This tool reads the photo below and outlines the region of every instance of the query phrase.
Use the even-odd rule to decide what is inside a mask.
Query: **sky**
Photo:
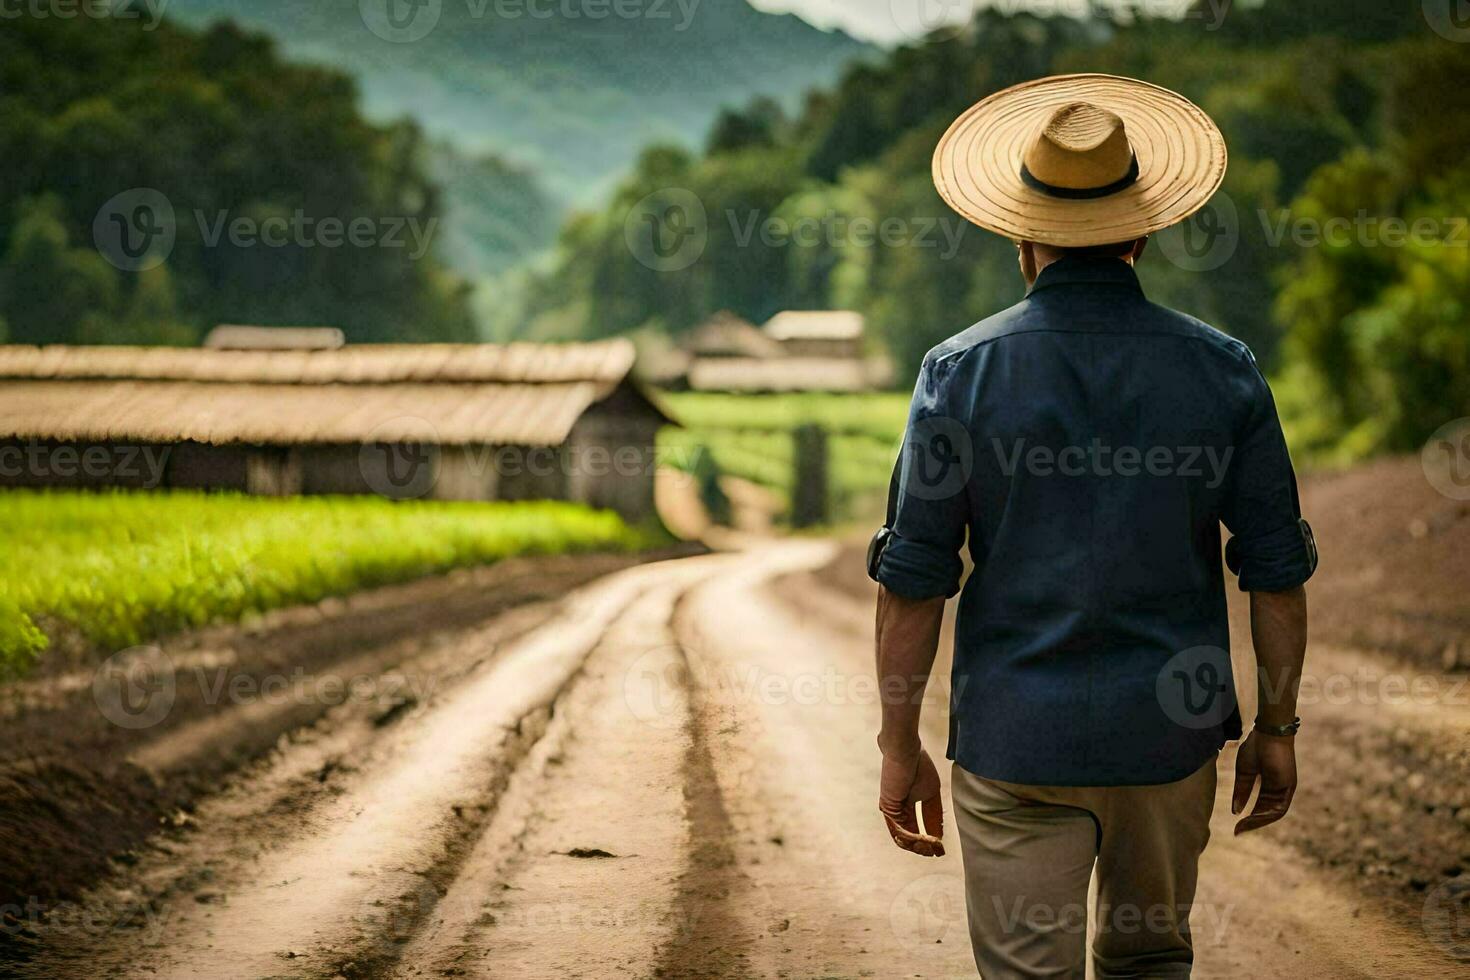
[[[923,27],[925,19],[934,27],[968,20],[976,0],[749,0],[758,9],[776,12],[793,12],[817,26],[825,28],[839,27],[855,37],[886,45],[899,44],[918,39],[924,32]]]
[[[1077,13],[1086,7],[1088,0],[750,0],[752,5],[762,10],[795,13],[818,27],[841,28],[855,37],[888,46],[918,41],[934,30],[968,21],[978,7],[989,6],[1002,10],[1032,9],[1039,13]],[[1126,11],[1160,13],[1186,5],[1189,0],[1105,0]]]

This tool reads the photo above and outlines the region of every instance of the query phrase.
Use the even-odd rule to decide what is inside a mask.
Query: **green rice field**
[[[905,424],[910,395],[886,392],[854,394],[807,393],[770,395],[741,395],[710,393],[666,393],[660,397],[684,427],[666,430],[660,437],[661,458],[669,465],[690,470],[699,452],[708,452],[721,471],[767,487],[788,503],[794,476],[792,432],[799,424],[816,423],[828,431],[833,519],[839,521],[855,518],[881,507]]]
[[[631,529],[615,514],[562,502],[393,502],[373,497],[276,498],[182,492],[110,493],[0,491],[0,675],[22,673],[49,644],[48,627],[71,627],[102,648],[119,649],[180,628],[238,619],[252,613],[517,555],[630,550],[651,544],[656,532]]]

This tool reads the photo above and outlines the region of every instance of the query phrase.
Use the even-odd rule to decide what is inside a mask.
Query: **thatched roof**
[[[334,349],[344,346],[346,339],[343,330],[333,327],[276,327],[222,324],[211,329],[202,342],[202,347],[235,350],[289,350]]]
[[[773,316],[763,327],[767,335],[777,340],[856,340],[862,338],[865,326],[864,317],[858,311],[784,311]]]
[[[785,352],[778,341],[764,333],[744,319],[729,311],[720,311],[690,332],[680,344],[683,349],[696,356],[734,356],[758,358],[783,356]]]
[[[302,384],[376,384],[413,381],[537,383],[583,381],[610,383],[624,379],[634,363],[634,349],[630,341],[618,339],[586,344],[354,344],[332,350],[228,350],[197,348],[106,346],[0,346],[0,379],[135,379]]]
[[[0,438],[104,441],[305,444],[408,441],[534,445],[560,445],[584,412],[619,389],[632,390],[635,404],[663,419],[662,411],[628,380],[633,348],[625,340],[583,345],[389,345],[318,351],[268,352],[159,348],[0,347]]]
[[[886,381],[887,375],[881,365],[855,358],[791,357],[770,359],[728,358],[697,359],[689,369],[689,386],[697,391],[772,392],[820,391],[847,392],[869,390]]]

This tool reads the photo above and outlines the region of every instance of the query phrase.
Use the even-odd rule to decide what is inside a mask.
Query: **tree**
[[[775,100],[763,97],[755,99],[743,110],[722,110],[712,126],[706,145],[706,153],[710,155],[732,152],[753,147],[771,147],[781,139],[788,124],[784,111]]]
[[[9,247],[0,263],[0,314],[8,323],[9,341],[19,343],[41,343],[77,340],[82,332],[110,332],[120,298],[116,271],[95,251],[70,246],[60,202],[54,195],[21,201]]]
[[[283,63],[267,39],[224,24],[198,34],[165,22],[145,31],[146,19],[26,17],[8,21],[0,37],[0,152],[6,159],[7,179],[0,187],[0,280],[7,288],[0,301],[15,341],[188,342],[217,322],[318,323],[341,326],[351,340],[470,340],[476,337],[466,289],[437,259],[440,189],[427,175],[425,140],[412,122],[379,127],[361,117],[354,81],[339,72]],[[165,271],[118,271],[89,246],[100,209],[119,194],[146,191],[162,196],[173,210],[175,236]],[[268,220],[286,230],[268,240],[262,232]],[[231,231],[241,220],[248,226],[243,237]]]

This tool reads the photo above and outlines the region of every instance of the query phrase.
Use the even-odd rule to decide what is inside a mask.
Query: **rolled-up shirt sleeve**
[[[973,445],[966,423],[949,412],[945,364],[936,364],[932,355],[924,360],[916,386],[903,442],[890,486],[888,536],[874,576],[884,587],[905,598],[922,599],[953,596],[958,590],[964,566],[959,553],[964,543],[969,511],[967,495],[973,460]]]
[[[1293,588],[1307,581],[1316,569],[1317,555],[1311,529],[1302,518],[1295,476],[1270,388],[1250,355],[1246,383],[1249,401],[1244,422],[1236,440],[1220,516],[1232,536],[1226,547],[1226,564],[1237,576],[1241,591],[1279,591]]]

